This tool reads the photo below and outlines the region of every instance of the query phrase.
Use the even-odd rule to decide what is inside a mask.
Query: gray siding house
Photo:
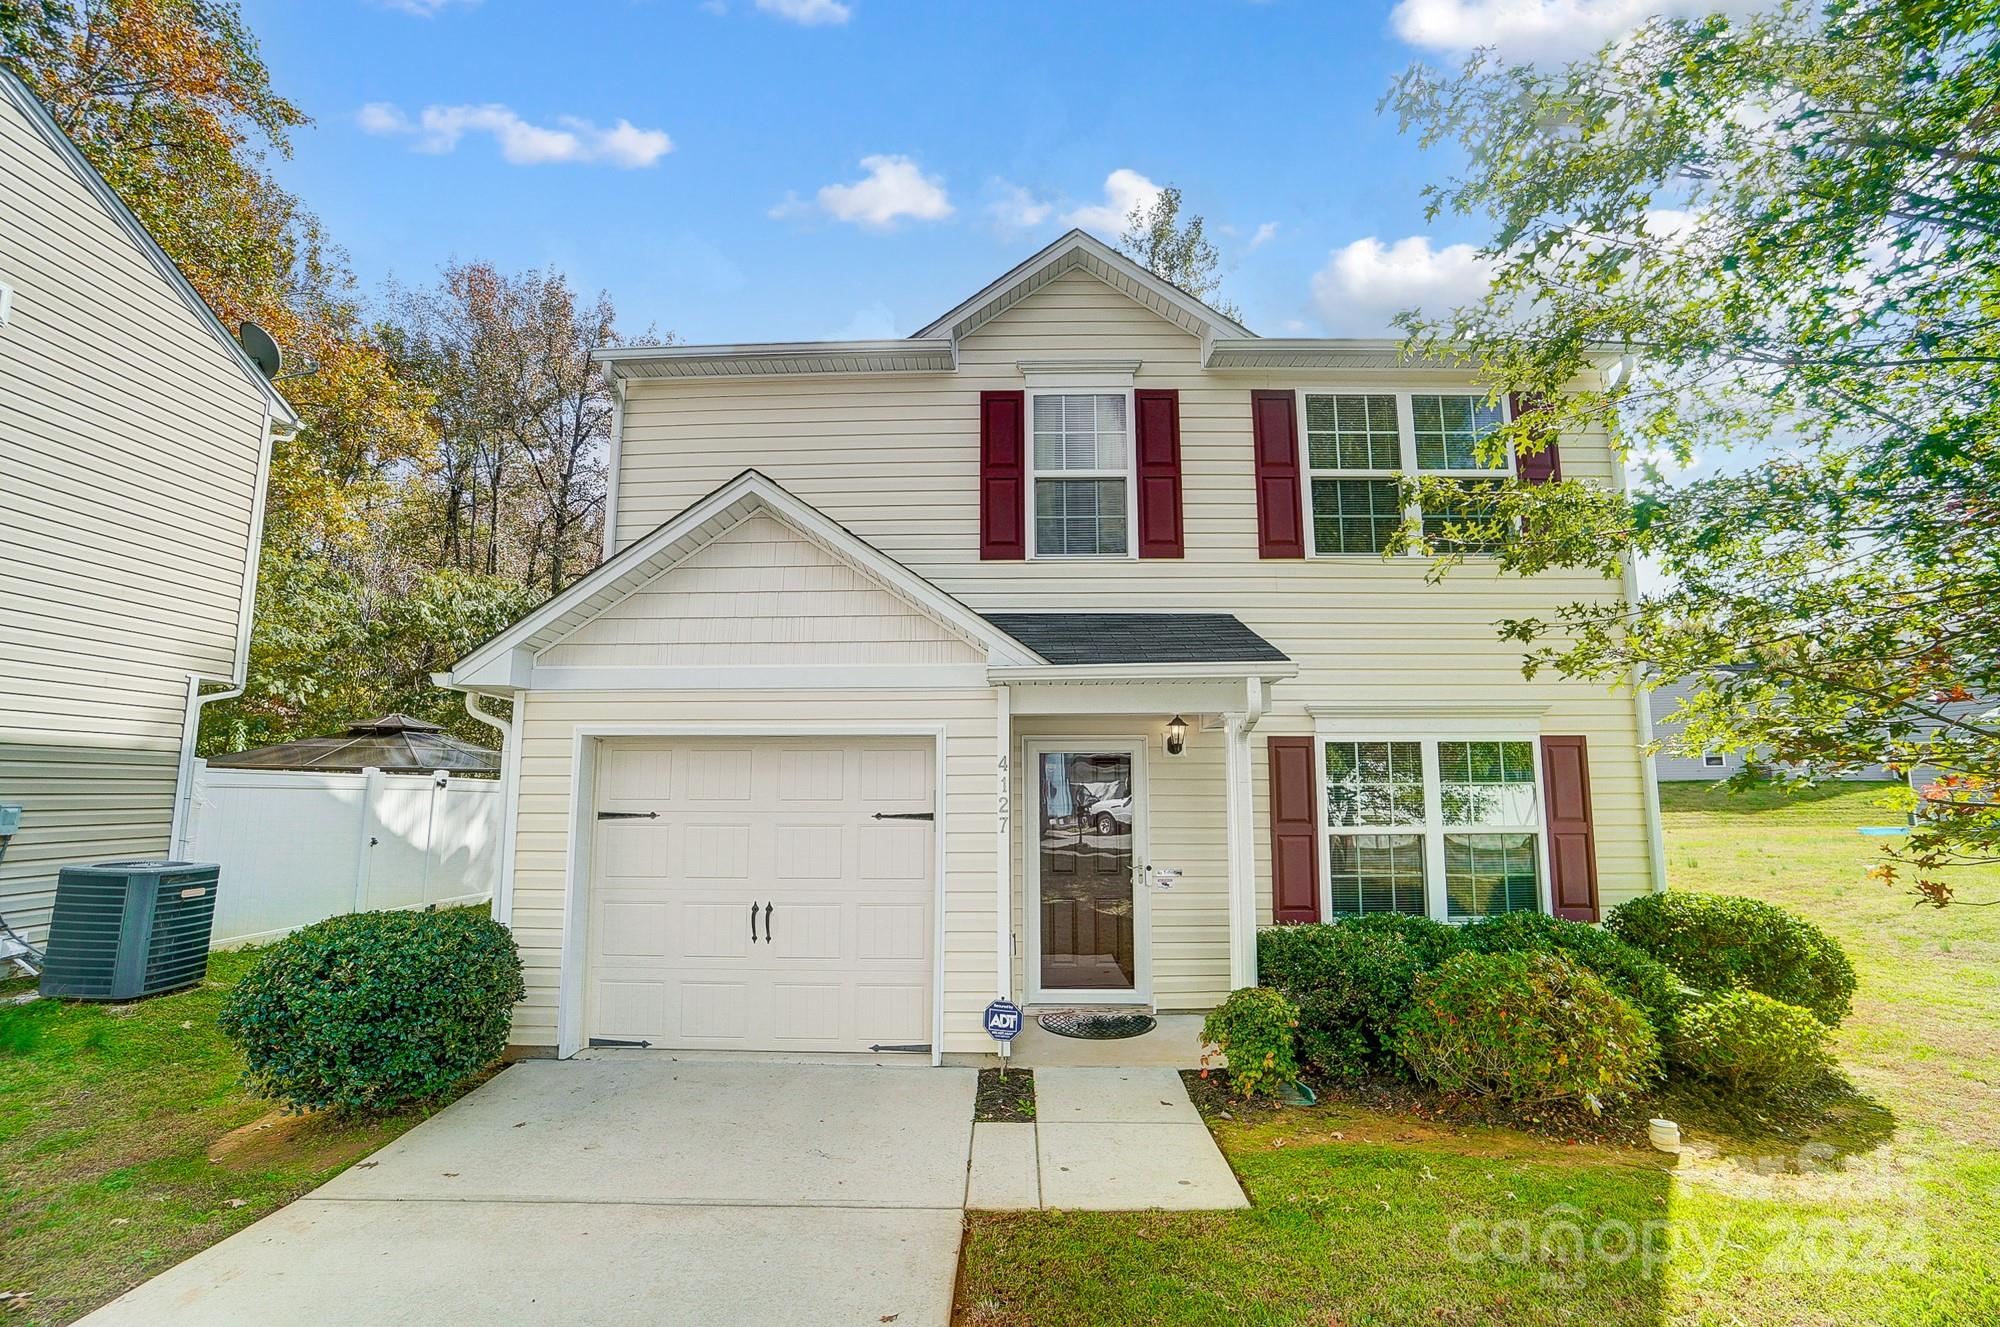
[[[21,826],[0,862],[0,916],[32,942],[44,936],[57,868],[64,863],[169,855],[204,693],[240,686],[245,668],[272,431],[296,428],[294,413],[143,228],[19,80],[0,70],[0,804],[23,807]]]

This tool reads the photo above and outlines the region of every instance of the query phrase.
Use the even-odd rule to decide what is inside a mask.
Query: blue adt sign
[[[1004,999],[991,1002],[984,1010],[983,1025],[990,1037],[1002,1042],[1009,1042],[1017,1036],[1022,1027],[1022,1010],[1016,1005]]]

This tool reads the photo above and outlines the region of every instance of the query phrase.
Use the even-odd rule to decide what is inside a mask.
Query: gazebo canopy
[[[206,761],[210,768],[350,772],[372,768],[394,773],[428,773],[442,769],[453,773],[496,774],[500,766],[500,752],[465,742],[444,731],[440,726],[396,712],[351,725],[339,734],[300,740],[211,757]]]

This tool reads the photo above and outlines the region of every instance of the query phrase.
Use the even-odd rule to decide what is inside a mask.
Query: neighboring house
[[[530,993],[515,1018],[516,1046],[568,1054],[595,1042],[720,1049],[992,1051],[980,1018],[988,1001],[1199,1011],[1254,979],[1257,926],[1393,908],[1456,920],[1524,907],[1589,919],[1663,881],[1643,708],[1630,697],[1547,675],[1530,682],[1494,622],[1620,593],[1592,573],[1507,577],[1477,559],[1430,586],[1425,559],[1378,554],[1400,520],[1395,474],[1430,467],[1476,478],[1473,439],[1498,419],[1462,371],[1405,364],[1392,341],[1260,338],[1080,232],[1069,233],[906,340],[618,348],[598,352],[620,400],[605,564],[440,675],[442,684],[513,703],[504,780],[512,806],[496,910],[522,946]],[[1614,485],[1621,474],[1602,437],[1567,438],[1521,468]]]
[[[1685,679],[1647,691],[1648,702],[1655,739],[1661,744],[1653,759],[1657,779],[1661,782],[1723,781],[1742,769],[1748,758],[1742,751],[1687,750],[1679,740],[1680,721],[1677,717],[1685,700],[1694,693],[1693,681]],[[1897,781],[1902,777],[1882,765],[1853,771],[1833,777],[1844,781],[1885,782]]]
[[[167,856],[192,755],[201,683],[240,684],[245,666],[271,429],[296,426],[291,410],[135,219],[19,81],[0,70],[0,803],[24,807],[21,827],[0,863],[0,914],[33,942],[44,936],[57,870],[64,863]]]

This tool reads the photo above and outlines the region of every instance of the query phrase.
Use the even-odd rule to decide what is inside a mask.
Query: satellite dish
[[[278,376],[283,362],[283,355],[277,342],[263,329],[253,322],[246,321],[239,326],[238,339],[244,351],[267,380],[273,380]]]

